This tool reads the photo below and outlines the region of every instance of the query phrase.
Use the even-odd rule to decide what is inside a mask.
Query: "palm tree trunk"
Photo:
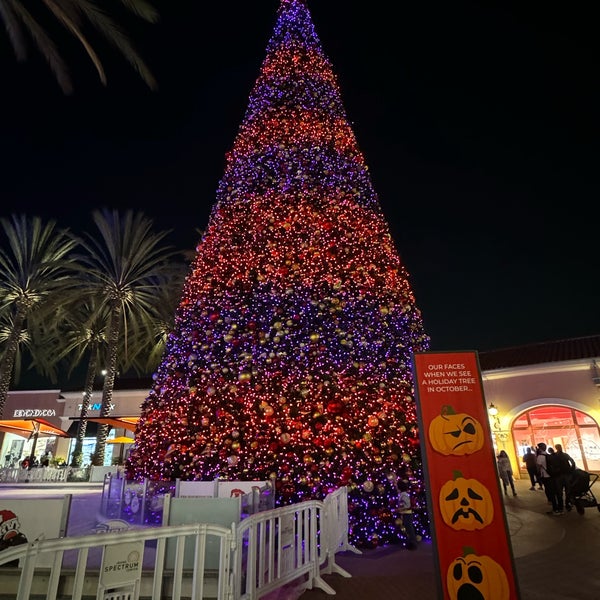
[[[101,419],[109,416],[115,380],[117,371],[120,330],[122,310],[121,305],[117,304],[112,308],[110,320],[108,346],[108,364],[106,370],[106,375],[104,381],[100,414]],[[102,424],[98,429],[93,460],[93,465],[102,466],[104,463],[105,449],[109,426]]]
[[[91,397],[93,392],[93,384],[95,379],[97,366],[97,341],[90,341],[90,354],[85,381],[84,393],[78,426],[75,446],[72,455],[71,466],[76,468],[81,467],[83,456],[83,444],[87,427],[87,419]]]
[[[18,308],[14,318],[12,327],[5,345],[5,349],[0,366],[0,419],[2,416],[13,374],[13,370],[15,359],[17,353],[26,313],[20,306]]]

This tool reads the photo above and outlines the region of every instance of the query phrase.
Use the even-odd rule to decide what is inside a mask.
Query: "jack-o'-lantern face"
[[[445,523],[456,530],[475,530],[482,529],[492,522],[494,514],[492,499],[490,492],[482,483],[475,479],[465,479],[459,471],[454,471],[454,480],[449,480],[441,487],[439,495],[439,509]]]
[[[510,590],[506,573],[500,565],[490,557],[485,555],[477,556],[471,548],[465,548],[465,555],[457,558],[451,563],[447,571],[446,581],[450,600],[509,600]]]
[[[445,455],[465,455],[476,452],[482,448],[484,443],[484,435],[482,426],[477,419],[465,413],[456,413],[452,406],[446,405],[442,407],[441,413],[432,420],[429,427],[429,441],[435,450]]]

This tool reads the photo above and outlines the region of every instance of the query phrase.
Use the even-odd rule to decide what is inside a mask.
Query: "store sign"
[[[46,417],[56,417],[57,415],[55,409],[46,409],[33,408],[29,409],[15,409],[13,413],[14,418],[26,419]]]
[[[102,407],[102,403],[98,403],[92,403],[88,406],[88,410],[93,411],[100,411]],[[109,411],[112,412],[115,408],[115,404],[111,403],[109,406]],[[78,404],[78,410],[81,411],[83,407],[83,403],[79,403],[81,404]]]
[[[506,516],[501,493],[477,354],[473,352],[426,353],[414,354],[414,370],[416,385],[421,445],[432,526],[432,535],[437,555],[440,597],[449,600],[472,598],[503,600],[518,600],[519,596]]]

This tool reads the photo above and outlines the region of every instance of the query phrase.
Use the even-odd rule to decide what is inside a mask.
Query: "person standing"
[[[413,521],[413,515],[411,499],[409,493],[409,487],[407,481],[400,480],[397,485],[399,493],[398,500],[399,512],[401,516],[403,527],[406,533],[407,539],[407,549],[412,550],[417,550],[417,538]]]
[[[41,463],[40,463],[42,467],[48,467],[50,466],[50,462],[51,456],[49,452],[50,451],[46,451],[41,460]]]
[[[515,488],[512,469],[509,457],[505,451],[501,450],[497,457],[497,465],[499,476],[502,482],[504,490],[504,495],[508,494],[507,490],[509,485],[511,486],[513,496],[517,495]]]
[[[539,486],[539,489],[542,490],[543,488],[541,481],[538,479],[537,462],[537,456],[531,447],[528,447],[523,457],[524,462],[530,479],[531,486],[529,489],[533,491],[536,489],[536,482]]]
[[[542,442],[537,445],[538,450],[537,461],[539,478],[541,479],[548,502],[552,504],[552,511],[549,511],[548,514],[553,514],[557,516],[564,514],[564,511],[560,510],[558,506],[554,483],[549,471],[547,445]]]

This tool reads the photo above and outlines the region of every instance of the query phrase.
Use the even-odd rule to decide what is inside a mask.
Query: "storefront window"
[[[563,448],[575,461],[579,467],[587,471],[600,472],[600,431],[597,424],[592,417],[579,411],[560,406],[545,406],[533,409],[521,415],[514,421],[512,433],[516,451],[518,456],[522,457],[529,445],[534,447],[541,442],[552,448],[561,443]],[[521,464],[521,471],[525,472],[524,464]]]
[[[588,415],[579,411],[574,411],[576,422],[580,425],[596,425],[595,421]]]

